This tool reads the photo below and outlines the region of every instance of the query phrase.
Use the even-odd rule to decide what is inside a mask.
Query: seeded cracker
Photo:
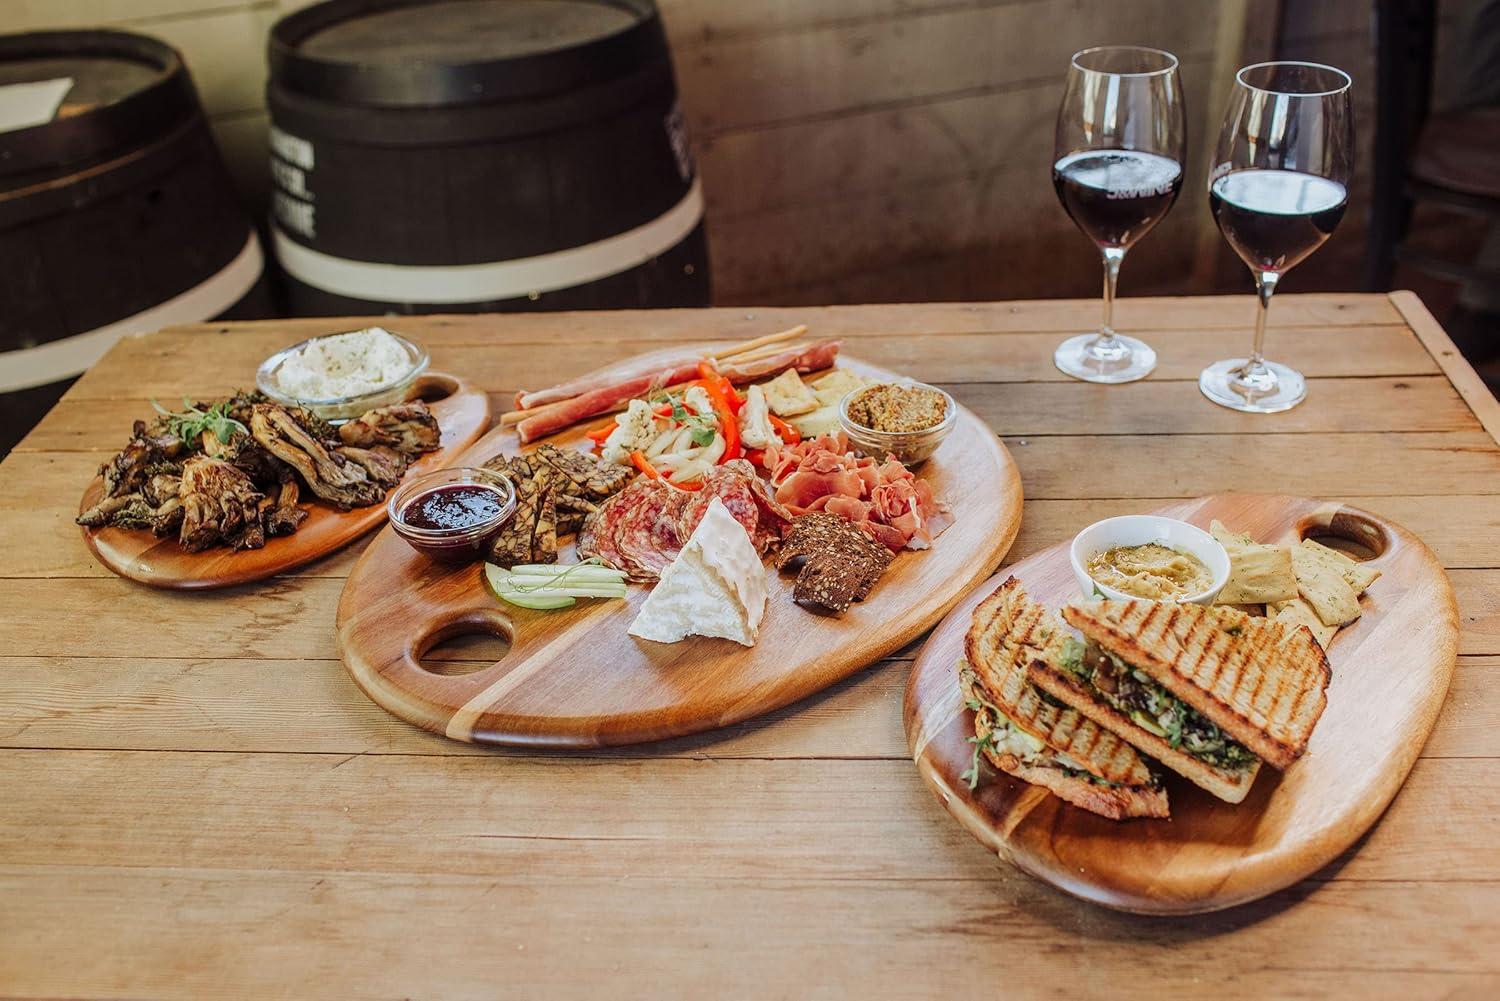
[[[839,516],[817,511],[794,519],[777,559],[777,566],[784,569],[796,563],[801,563],[794,589],[794,600],[842,612],[854,601],[864,599],[892,561],[891,552]]]

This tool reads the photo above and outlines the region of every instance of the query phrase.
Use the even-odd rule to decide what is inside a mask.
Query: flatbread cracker
[[[1353,559],[1344,553],[1310,539],[1304,539],[1299,544],[1299,548],[1304,549],[1309,556],[1319,560],[1340,574],[1356,594],[1362,593],[1381,576],[1381,571]]]
[[[1283,622],[1290,626],[1304,625],[1309,629],[1319,646],[1326,650],[1339,627],[1327,625],[1321,621],[1311,605],[1302,598],[1298,597],[1287,601],[1268,605],[1267,612],[1278,621]]]
[[[1215,604],[1266,604],[1291,600],[1298,595],[1297,580],[1293,570],[1291,554],[1286,547],[1256,543],[1247,536],[1229,531],[1223,524],[1216,520],[1211,523],[1210,532],[1224,547],[1230,558],[1231,570],[1228,582],[1215,600]]]
[[[1292,549],[1292,558],[1300,595],[1305,599],[1325,625],[1336,627],[1345,625],[1358,619],[1361,613],[1356,592],[1352,589],[1341,572],[1324,557],[1303,544]]]

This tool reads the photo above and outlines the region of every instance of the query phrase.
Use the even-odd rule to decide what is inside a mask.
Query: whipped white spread
[[[413,365],[410,355],[397,338],[381,327],[372,327],[361,330],[318,338],[289,355],[276,372],[276,383],[285,395],[305,400],[327,400],[376,392],[397,383],[411,372]]]

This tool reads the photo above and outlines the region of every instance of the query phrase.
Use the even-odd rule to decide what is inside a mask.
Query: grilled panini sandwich
[[[1047,789],[1067,802],[1112,819],[1169,816],[1167,794],[1132,747],[1078,712],[1047,699],[1027,681],[1027,666],[1066,632],[1058,618],[1031,600],[1018,580],[1012,577],[976,609],[965,643],[966,659],[959,664],[961,689],[974,714],[977,749],[1000,770]]]
[[[1245,799],[1263,760],[1282,770],[1304,753],[1311,731],[1324,709],[1330,672],[1324,654],[1307,629],[1226,608],[1162,602],[1109,600],[1064,608],[1063,617],[1082,632],[1087,644],[1065,643],[1066,649],[1030,666],[1031,682],[1221,799],[1235,804]]]

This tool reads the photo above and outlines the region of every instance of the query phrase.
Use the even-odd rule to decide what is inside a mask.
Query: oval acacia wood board
[[[924,552],[901,552],[867,599],[837,617],[811,613],[792,601],[791,578],[767,566],[769,601],[756,645],[747,649],[729,640],[692,637],[675,644],[652,643],[626,633],[649,590],[633,584],[626,600],[582,601],[567,610],[545,612],[500,605],[481,584],[482,564],[448,569],[419,556],[388,529],[375,539],[351,572],[338,608],[338,637],[348,672],[371,699],[402,719],[458,740],[517,746],[580,748],[636,743],[699,732],[742,721],[815,693],[916,638],[1003,559],[1019,527],[1023,494],[1014,462],[993,431],[962,407],[957,422],[935,456],[916,469],[951,507],[956,521]],[[451,676],[424,671],[419,659],[435,644],[452,635],[487,631],[509,639],[511,647],[500,661],[472,674]],[[496,428],[462,458],[467,465],[520,449],[512,428]],[[590,422],[546,439],[560,446],[583,448]],[[839,365],[883,379],[895,376],[842,357]],[[571,541],[560,552],[559,563],[577,559]]]
[[[267,539],[263,548],[236,552],[221,546],[195,553],[184,550],[174,537],[159,538],[148,531],[111,527],[83,529],[84,538],[100,563],[118,575],[153,587],[186,590],[215,589],[262,580],[303,565],[334,552],[383,523],[386,517],[385,503],[343,511],[318,500],[304,486],[300,506],[309,512],[295,533]],[[490,426],[490,405],[485,392],[462,378],[431,371],[414,383],[412,397],[427,399],[441,429],[441,447],[414,462],[406,475],[433,470],[449,464],[459,452],[475,442]],[[97,503],[104,490],[103,477],[96,477],[86,490],[79,508],[82,512]]]
[[[1363,834],[1391,801],[1421,750],[1445,697],[1456,660],[1457,614],[1450,583],[1435,557],[1414,535],[1387,520],[1335,503],[1281,496],[1224,493],[1154,511],[1205,527],[1214,519],[1261,542],[1285,542],[1308,536],[1346,538],[1378,552],[1371,564],[1383,573],[1361,599],[1363,617],[1339,632],[1327,650],[1332,672],[1326,707],[1304,756],[1283,774],[1265,766],[1244,803],[1228,805],[1163,768],[1172,819],[1113,822],[1068,805],[1048,792],[985,766],[978,789],[971,791],[961,777],[972,761],[973,716],[958,693],[956,667],[974,608],[1012,573],[1034,599],[1054,610],[1079,597],[1066,542],[1021,561],[971,593],[933,632],[915,662],[905,694],[904,719],[910,748],[921,777],[965,828],[1003,859],[1077,897],[1120,910],[1159,914],[1202,913],[1249,902],[1290,885],[1329,863]]]

